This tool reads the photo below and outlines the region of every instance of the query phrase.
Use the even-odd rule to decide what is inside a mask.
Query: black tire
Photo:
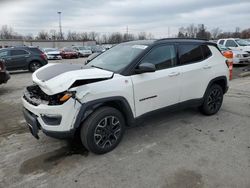
[[[213,84],[206,92],[204,99],[204,100],[203,104],[199,108],[202,113],[206,115],[213,115],[217,113],[220,109],[223,101],[223,94],[224,96],[223,90],[221,86],[217,84]]]
[[[30,72],[34,72],[41,67],[42,67],[41,63],[37,61],[34,61],[30,63],[29,66],[29,70]]]
[[[123,116],[117,109],[110,107],[101,107],[91,114],[83,124],[82,123],[80,134],[81,140],[84,146],[90,151],[96,154],[103,154],[108,152],[114,149],[120,142],[123,136],[125,128],[125,121]]]

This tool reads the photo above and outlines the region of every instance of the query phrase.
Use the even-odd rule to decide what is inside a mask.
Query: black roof
[[[168,42],[191,43],[212,45],[217,46],[217,44],[213,42],[208,41],[208,40],[192,38],[162,38],[164,39],[152,40],[141,40],[126,42],[125,42],[121,44],[142,45],[148,45],[164,43]]]

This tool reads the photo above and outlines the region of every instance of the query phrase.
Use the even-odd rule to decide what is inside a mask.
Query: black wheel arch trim
[[[125,116],[124,118],[127,126],[133,125],[135,123],[135,119],[131,108],[128,102],[124,97],[120,96],[114,96],[112,97],[102,98],[87,102],[88,103],[83,103],[76,118],[75,124],[74,125],[74,129],[75,129],[79,128],[82,122],[98,108],[103,105],[111,103],[115,103],[119,105],[123,105],[120,107],[122,108],[121,113]]]
[[[223,81],[225,82],[225,86],[223,89],[222,87],[224,94],[228,91],[229,86],[228,88],[228,84],[227,77],[225,76],[220,76],[215,78],[211,80],[209,81],[211,82],[209,82],[205,92],[204,93],[203,98],[204,98],[208,90],[212,85],[218,81],[224,80]]]

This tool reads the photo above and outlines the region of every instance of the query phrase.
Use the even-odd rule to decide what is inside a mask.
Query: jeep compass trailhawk
[[[218,112],[222,104],[223,99],[223,95],[227,92],[229,72],[225,59],[215,44],[207,41],[186,39],[162,39],[160,40],[151,40],[127,42],[120,44],[101,54],[95,58],[86,65],[66,64],[50,64],[43,67],[33,73],[33,79],[34,85],[27,87],[22,98],[24,108],[23,113],[32,134],[37,138],[39,130],[50,136],[58,138],[68,138],[76,136],[80,136],[83,145],[89,150],[97,154],[102,154],[110,151],[118,145],[122,138],[126,126],[130,126],[136,123],[136,120],[155,111],[177,107],[197,106],[204,115],[212,115]]]

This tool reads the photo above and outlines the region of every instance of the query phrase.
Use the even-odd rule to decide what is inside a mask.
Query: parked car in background
[[[222,53],[226,51],[231,51],[233,54],[233,63],[236,64],[249,64],[250,62],[250,54],[246,52],[239,50],[232,50],[229,48],[222,45],[218,44],[219,49],[223,52]]]
[[[73,46],[72,49],[76,51],[77,53],[78,51],[78,56],[81,57],[86,57],[92,54],[92,51],[85,46]]]
[[[10,78],[10,76],[7,70],[6,71],[5,62],[3,59],[0,59],[0,84],[7,83],[7,82]]]
[[[54,48],[44,48],[42,49],[43,51],[46,55],[48,60],[61,60],[62,58],[61,54],[60,56],[60,51],[58,49]]]
[[[67,58],[65,59],[69,58],[68,59],[74,58],[78,58],[78,52],[77,52],[74,50],[70,48],[63,48],[62,50],[61,48],[60,54],[62,58]]]
[[[48,62],[46,54],[42,52],[39,48],[35,47],[14,47],[10,48],[0,49],[0,58],[4,59],[5,61],[5,65],[7,70],[28,70],[32,72],[36,71],[38,69],[43,66],[47,64]]]
[[[97,46],[92,46],[91,49],[92,53],[101,53],[106,51],[107,50],[103,47],[99,45],[95,45]]]
[[[102,53],[99,52],[95,52],[97,53],[94,53],[89,56],[88,57],[85,61],[85,64],[87,64],[96,57]]]
[[[250,43],[245,40],[241,39],[233,38],[231,38],[227,39],[219,39],[216,43],[227,47],[233,50],[239,50],[244,51],[250,53]]]

